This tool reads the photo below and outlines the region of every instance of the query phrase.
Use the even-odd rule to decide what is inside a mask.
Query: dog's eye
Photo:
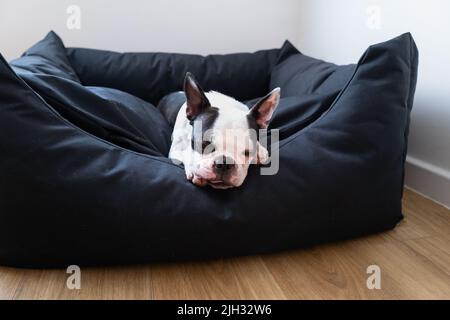
[[[250,155],[250,151],[249,150],[245,150],[243,153],[245,157],[249,157]]]
[[[215,146],[209,141],[203,141],[202,144],[202,149],[204,154],[208,154],[214,152],[215,150]]]

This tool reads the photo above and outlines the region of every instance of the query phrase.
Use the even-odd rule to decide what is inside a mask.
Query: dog
[[[160,110],[171,113],[168,117],[174,117],[174,105],[183,103],[176,116],[169,157],[173,162],[183,163],[187,179],[197,186],[210,186],[217,189],[226,189],[241,186],[247,175],[248,169],[251,164],[264,164],[268,162],[269,158],[268,150],[258,141],[258,133],[260,129],[267,129],[270,120],[280,100],[280,88],[276,88],[255,103],[250,109],[244,104],[231,97],[215,91],[204,92],[200,85],[191,73],[187,73],[184,80],[184,91],[172,93],[162,99],[158,107]]]

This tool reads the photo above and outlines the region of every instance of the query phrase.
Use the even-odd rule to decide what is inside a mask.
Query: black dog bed
[[[401,202],[409,120],[415,88],[417,68],[417,50],[410,33],[370,47],[356,65],[339,66],[303,55],[287,42],[279,49],[237,54],[203,56],[165,53],[122,53],[76,48],[66,48],[55,33],[50,34],[9,65],[2,57],[0,69],[0,263],[13,266],[36,267],[138,263],[165,260],[198,259],[260,253],[312,245],[383,231],[394,227],[402,219]],[[281,87],[282,99],[269,128],[280,130],[279,171],[276,175],[259,175],[260,168],[252,166],[242,187],[226,190],[196,187],[186,180],[183,168],[174,164],[167,158],[173,121],[163,115],[155,106],[165,94],[181,89],[184,73],[192,71],[206,90],[214,89],[249,103],[275,87]]]

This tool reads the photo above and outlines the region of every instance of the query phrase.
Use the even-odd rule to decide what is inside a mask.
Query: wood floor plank
[[[439,205],[409,190],[405,190],[403,203],[405,218],[395,230],[357,239],[300,250],[268,255],[227,259],[212,261],[101,268],[82,268],[81,279],[81,290],[69,290],[66,285],[68,275],[64,269],[48,270],[31,270],[0,267],[0,299],[450,299],[450,210]],[[369,265],[378,265],[381,270],[381,290],[369,290],[366,285],[368,275],[365,271]]]
[[[206,262],[186,263],[169,266],[164,264],[153,269],[154,281],[155,288],[158,293],[156,297],[159,299],[280,299],[284,298],[283,293],[268,271],[265,267],[260,257],[244,257],[238,258]],[[172,289],[174,280],[180,284],[180,290],[175,293]]]
[[[450,241],[447,239],[436,237],[427,237],[425,238],[416,239],[405,241],[404,243],[418,254],[422,255],[425,258],[430,260],[435,266],[439,268],[449,276],[450,276]]]
[[[10,268],[0,267],[0,299],[4,300],[9,299],[13,299],[15,294],[17,290],[20,285],[22,277],[22,273],[21,269],[16,269]]]
[[[407,219],[413,227],[418,232],[424,233],[428,236],[433,236],[448,239],[450,239],[450,210],[440,205],[409,190],[405,190],[404,196],[403,207]]]

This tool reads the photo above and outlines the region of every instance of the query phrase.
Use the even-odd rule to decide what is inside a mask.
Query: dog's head
[[[266,129],[280,98],[280,89],[276,88],[260,100],[250,109],[242,103],[232,98],[217,92],[211,92],[205,93],[192,75],[188,73],[185,78],[184,89],[186,96],[186,116],[192,126],[191,145],[192,151],[191,167],[193,167],[193,182],[198,185],[203,186],[208,184],[215,188],[223,189],[240,186],[246,178],[249,166],[253,163],[258,164],[268,162],[268,151],[258,140],[258,129]]]

